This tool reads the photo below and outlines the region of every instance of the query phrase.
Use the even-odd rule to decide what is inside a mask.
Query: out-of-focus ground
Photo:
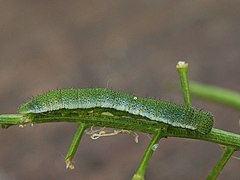
[[[0,113],[15,113],[20,104],[32,97],[53,89],[62,88],[106,87],[131,93],[141,96],[147,96],[182,103],[181,93],[170,89],[171,84],[178,83],[178,77],[175,67],[178,60],[186,59],[190,66],[189,75],[192,80],[220,86],[239,91],[240,53],[240,1],[209,1],[205,0],[193,1],[171,1],[143,0],[73,1],[53,0],[49,1],[11,0],[1,0],[0,9]],[[66,154],[77,124],[59,123],[37,125],[25,128],[12,127],[7,130],[0,129],[0,180],[34,180],[51,179],[64,180],[68,179],[95,180],[127,180],[131,178],[141,159],[150,139],[145,135],[140,135],[140,141],[137,145],[130,135],[120,135],[101,139],[94,141],[87,136],[83,137],[75,158],[75,171],[65,170],[64,158]],[[221,153],[221,147],[215,144],[204,142],[182,139],[169,138],[161,140],[159,148],[154,154],[146,175],[146,180],[168,179],[205,179],[211,169],[215,164]],[[194,105],[212,112],[216,117],[215,127],[239,133],[239,112],[219,105],[194,99]],[[232,158],[224,169],[219,179],[240,179],[240,161]]]

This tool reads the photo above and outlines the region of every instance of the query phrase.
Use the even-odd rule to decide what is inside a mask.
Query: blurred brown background
[[[240,1],[212,1],[202,0],[192,1],[142,0],[70,1],[53,0],[49,1],[11,0],[1,0],[0,8],[0,113],[15,113],[20,104],[32,97],[52,89],[63,88],[106,87],[131,93],[141,96],[147,96],[182,103],[181,93],[168,88],[170,84],[178,83],[178,77],[175,67],[178,60],[186,59],[190,66],[190,76],[192,80],[224,87],[239,91],[240,43]],[[137,145],[130,135],[121,135],[100,139],[96,141],[91,140],[88,136],[84,136],[75,157],[75,171],[65,170],[64,158],[66,154],[77,124],[61,123],[43,124],[25,128],[12,127],[7,130],[0,129],[0,180],[9,180],[75,179],[92,180],[127,180],[131,178],[141,159],[150,139],[145,135],[140,135],[140,141]],[[219,146],[211,143],[182,139],[169,138],[161,141],[158,149],[151,160],[146,176],[146,180],[169,179],[204,179],[215,164],[222,152]],[[212,112],[216,118],[215,127],[239,133],[239,112],[219,105],[194,99],[194,105]],[[232,158],[224,169],[219,179],[240,179],[240,161]]]

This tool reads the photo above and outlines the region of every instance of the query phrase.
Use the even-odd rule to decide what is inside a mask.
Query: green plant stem
[[[65,160],[67,170],[68,168],[70,169],[74,169],[74,164],[73,166],[72,160],[76,152],[78,147],[83,134],[85,130],[86,129],[85,124],[81,123],[78,123],[77,129],[74,136],[73,140],[66,157]]]
[[[203,97],[216,101],[227,104],[233,104],[236,106],[240,105],[240,101],[239,100],[239,104],[236,104],[236,102],[235,98],[239,98],[237,99],[240,100],[240,95],[238,95],[235,93],[220,89],[221,88],[212,87],[202,86],[198,84],[191,83],[191,92],[195,92],[195,96],[197,94]],[[181,62],[182,63],[178,63],[177,67],[179,74],[181,83],[181,87],[184,98],[185,103],[187,106],[191,106],[190,91],[188,81],[188,64]],[[235,149],[230,146],[227,146],[225,151],[223,155],[213,170],[207,180],[211,180],[216,179],[216,178],[220,173],[227,162],[230,158],[233,153],[234,153]]]
[[[62,113],[50,114],[49,115],[45,114],[41,116],[36,117],[32,116],[31,119],[18,114],[18,120],[15,115],[9,115],[9,119],[7,119],[7,115],[4,115],[0,115],[0,124],[14,124],[14,125],[46,123],[61,122],[67,122],[84,123],[86,128],[93,126],[98,127],[106,127],[120,129],[124,129],[132,131],[141,132],[150,134],[154,134],[162,128],[166,128],[166,124],[160,123],[156,121],[148,120],[143,121],[142,117],[141,117],[123,112],[116,111],[111,109],[82,109],[73,114],[70,115]],[[166,130],[161,133],[165,137],[175,137],[197,139],[207,141],[219,144],[226,146],[230,146],[238,151],[240,148],[240,135],[225,131],[213,128],[210,134],[204,135],[192,130],[179,128],[168,126]],[[115,116],[103,116],[102,113],[107,111],[111,112]],[[91,116],[87,115],[88,111],[92,111]],[[123,116],[128,116],[128,118],[123,118]],[[5,118],[2,120],[2,116]],[[11,117],[15,117],[13,120]]]
[[[148,165],[150,159],[153,153],[156,149],[158,145],[158,142],[162,136],[161,131],[159,131],[155,133],[148,147],[140,164],[137,170],[132,179],[133,180],[144,180],[144,177],[146,169]]]
[[[181,61],[176,65],[176,69],[177,68],[180,79],[182,92],[184,99],[185,105],[189,107],[191,107],[191,101],[189,85],[188,78],[188,64],[182,61]]]
[[[240,93],[239,93],[229,90],[213,86],[205,85],[194,82],[191,82],[190,85],[190,91],[192,95],[208,100],[216,102],[222,104],[230,106],[239,110],[240,110]]]
[[[0,116],[0,124],[4,125],[8,126],[7,125],[11,126],[12,125],[20,125],[24,122],[23,117],[23,115],[19,114],[3,114],[1,115]]]
[[[226,147],[225,151],[224,152],[224,153],[221,158],[216,165],[210,174],[207,179],[210,180],[215,180],[222,170],[227,162],[233,154],[235,151],[235,149],[230,147]]]

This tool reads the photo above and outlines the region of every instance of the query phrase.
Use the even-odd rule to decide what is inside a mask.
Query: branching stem
[[[178,71],[181,84],[182,93],[184,98],[185,105],[189,107],[191,106],[191,101],[189,85],[188,76],[188,64],[183,61],[179,61],[177,65],[176,66],[176,67]]]
[[[200,84],[201,83],[191,82],[190,85],[190,91],[192,95],[211,101],[230,106],[236,109],[240,110],[240,93],[225,89],[213,86]]]
[[[233,107],[237,107],[240,108],[240,104],[239,99],[240,99],[240,95],[230,91],[226,92],[226,91],[219,88],[206,86],[202,86],[194,83],[191,86],[191,92],[192,92],[196,95],[203,97],[208,98],[212,100],[217,101],[224,104],[230,104],[235,106]],[[190,92],[188,80],[188,64],[184,62],[180,61],[177,65],[176,67],[177,67],[181,83],[182,92],[183,94],[185,103],[187,106],[191,106]],[[219,161],[211,173],[208,178],[208,180],[213,180],[217,178],[217,177],[220,173],[227,162],[235,151],[237,149],[235,149],[231,146],[227,146],[224,153]]]
[[[74,136],[73,140],[66,157],[65,160],[67,170],[68,168],[70,169],[74,169],[74,164],[73,166],[72,160],[76,152],[78,147],[83,134],[85,130],[86,129],[85,124],[81,123],[79,123],[77,127],[77,129]]]
[[[158,142],[162,136],[161,131],[159,131],[154,134],[152,139],[148,147],[140,164],[137,170],[132,179],[133,180],[144,180],[144,177],[146,169],[148,165],[149,161],[152,156],[153,152],[157,149],[158,145]]]
[[[227,162],[231,157],[235,151],[235,149],[230,147],[226,147],[226,148],[222,156],[214,168],[211,173],[208,177],[208,180],[215,180],[220,173]]]

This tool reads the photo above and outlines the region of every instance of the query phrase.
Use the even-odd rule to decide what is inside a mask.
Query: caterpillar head
[[[197,131],[203,134],[208,134],[211,130],[214,124],[214,119],[212,114],[208,112],[202,112],[200,113],[199,114],[199,118],[200,120],[197,125]]]

